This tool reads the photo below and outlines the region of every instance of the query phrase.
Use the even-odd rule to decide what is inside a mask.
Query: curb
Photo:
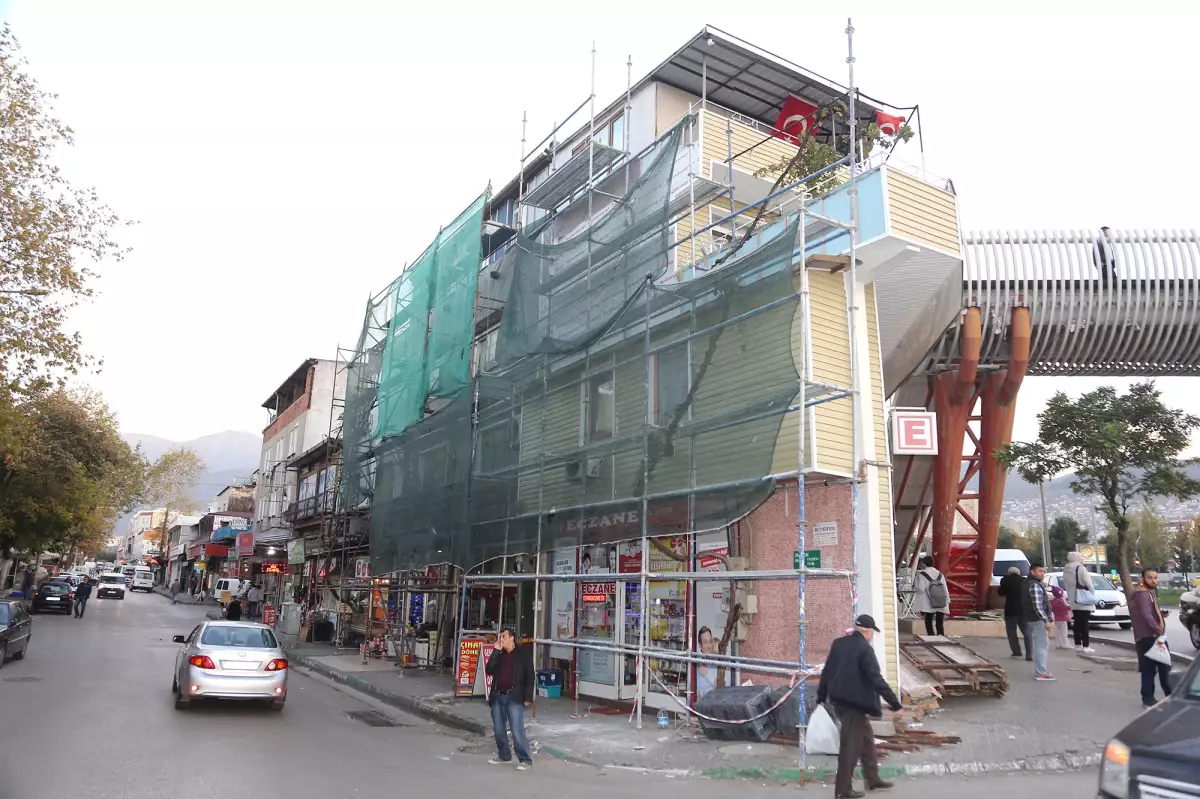
[[[1097,637],[1095,640],[1124,650],[1132,651],[1136,651],[1136,643],[1129,641]],[[1186,666],[1190,666],[1193,662],[1195,656],[1189,656],[1176,652],[1172,651],[1172,659],[1177,663]]]
[[[906,777],[910,778],[932,776],[1004,774],[1010,773],[1082,770],[1098,766],[1102,758],[1100,751],[1086,755],[1067,753],[1034,757],[1000,763],[988,763],[980,761],[939,764],[880,764],[880,775],[883,779]],[[454,713],[441,706],[420,698],[405,696],[388,691],[289,649],[289,655],[299,664],[339,684],[347,686],[414,715],[452,728],[480,735],[491,735],[489,726]],[[586,758],[552,746],[540,744],[537,752],[553,759],[601,769],[626,771],[678,778],[695,777],[722,780],[765,780],[777,782],[800,782],[801,772],[798,766],[750,766],[689,770],[608,764]],[[832,782],[836,773],[836,766],[809,766],[804,774],[807,781]],[[855,774],[861,778],[861,768]]]
[[[938,764],[883,764],[879,766],[880,777],[884,779],[904,777],[971,776],[1028,772],[1068,771],[1091,769],[1099,765],[1103,755],[1097,752],[1087,755],[1068,753],[1033,757],[1001,763],[987,763],[980,761]],[[758,779],[781,782],[798,782],[802,778],[799,767],[733,767],[698,771],[699,776],[712,779]],[[808,767],[805,777],[807,781],[832,782],[836,774],[836,766]],[[856,769],[855,776],[862,779],[861,769]]]

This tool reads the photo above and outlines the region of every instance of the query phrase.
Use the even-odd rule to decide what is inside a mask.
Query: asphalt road
[[[591,768],[540,758],[529,773],[487,764],[488,742],[465,737],[387,707],[299,669],[290,674],[288,705],[282,713],[238,705],[174,711],[170,687],[175,649],[171,636],[189,631],[204,615],[204,608],[171,604],[159,595],[136,594],[122,601],[92,599],[84,618],[37,615],[27,659],[0,668],[0,799],[42,796],[119,796],[125,799],[261,799],[265,796],[330,799],[406,795],[425,790],[428,797],[479,796],[528,799],[535,795],[610,799],[617,795],[660,796],[686,789],[690,799],[714,799],[735,793],[745,799],[794,796],[797,788],[742,781],[686,780]],[[969,791],[973,799],[1002,799],[1045,792],[1061,798],[1094,796],[1095,773],[906,780],[887,794],[895,799],[949,799]],[[348,713],[379,712],[388,726],[372,727]],[[832,796],[832,786],[811,785],[805,794]]]

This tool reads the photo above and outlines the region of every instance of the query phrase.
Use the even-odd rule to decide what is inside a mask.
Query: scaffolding
[[[856,259],[859,174],[852,27],[848,27],[849,104],[849,144],[841,160],[795,181],[780,173],[768,195],[739,206],[735,198],[733,124],[728,120],[724,184],[701,176],[697,108],[639,152],[596,139],[594,47],[591,94],[571,116],[588,109],[587,145],[536,185],[525,185],[527,160],[547,154],[554,164],[560,125],[527,152],[523,125],[517,206],[502,246],[483,222],[486,194],[442,232],[416,263],[370,301],[357,348],[347,356],[343,459],[338,488],[339,517],[369,508],[372,575],[398,577],[405,597],[415,590],[411,571],[431,565],[453,567],[437,591],[458,596],[455,653],[461,649],[472,585],[499,583],[502,611],[506,586],[533,583],[533,659],[540,664],[551,648],[607,653],[632,664],[636,680],[633,712],[640,740],[647,695],[664,692],[683,715],[696,713],[689,700],[692,666],[787,677],[786,701],[796,695],[801,774],[805,767],[806,682],[821,668],[808,663],[806,595],[810,578],[847,581],[852,619],[857,613],[858,491],[862,476]],[[807,565],[806,474],[810,473],[810,409],[832,402],[850,403],[851,459],[851,560],[847,569]],[[790,481],[796,480],[797,561],[792,568],[752,568],[743,554],[706,553],[725,564],[720,573],[699,567],[698,534],[729,532]],[[724,654],[739,620],[739,586],[783,581],[796,583],[798,643],[795,661]],[[547,586],[572,585],[577,606],[585,585],[637,583],[632,640],[547,635]],[[683,583],[690,602],[713,580],[729,584],[729,609],[720,652],[695,653],[694,611],[687,613],[680,648],[651,638],[651,590],[660,583]],[[835,261],[844,270],[850,385],[834,385],[814,378],[810,273]],[[470,273],[476,301],[471,324],[445,325],[436,263],[449,231],[481,249],[457,250],[454,303],[461,303],[463,259],[487,257],[482,270]],[[564,574],[548,566],[546,552],[636,542],[636,570],[610,559],[609,568]],[[811,211],[809,186],[837,171],[848,185],[849,220],[839,220]],[[474,354],[470,377],[437,387],[427,365],[462,351]],[[680,697],[658,672],[661,663],[682,664],[685,676]],[[388,390],[389,368],[407,369],[402,393]],[[515,556],[531,556],[532,571],[509,572]],[[712,232],[725,224],[735,233],[719,247]],[[791,454],[790,422],[796,425],[794,465],[779,464]],[[470,573],[499,560],[501,573]],[[713,221],[716,201],[728,203],[728,213]],[[625,131],[633,107],[626,88]],[[388,396],[404,400],[400,416]]]

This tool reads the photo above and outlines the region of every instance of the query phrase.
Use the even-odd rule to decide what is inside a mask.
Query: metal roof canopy
[[[821,107],[848,94],[848,88],[713,26],[706,27],[638,84],[649,81],[659,81],[699,97],[705,96],[703,76],[707,77],[707,99],[726,108],[773,126],[788,95],[793,94]],[[859,118],[863,123],[874,122],[876,110],[895,107],[864,95],[859,91],[857,107]]]

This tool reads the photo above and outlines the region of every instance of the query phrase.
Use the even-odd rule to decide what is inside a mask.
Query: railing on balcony
[[[284,514],[284,519],[290,523],[294,523],[314,518],[333,511],[334,505],[335,492],[327,491],[321,494],[299,500],[290,504]]]

